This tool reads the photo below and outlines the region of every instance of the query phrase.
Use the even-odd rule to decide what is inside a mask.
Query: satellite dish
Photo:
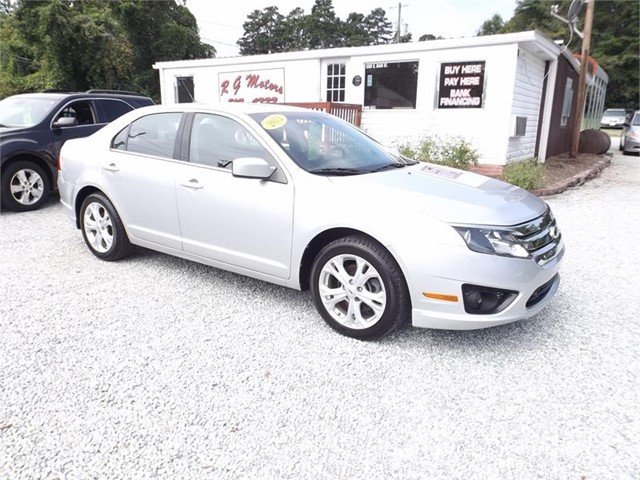
[[[567,20],[570,24],[577,20],[576,19],[582,8],[585,2],[585,0],[573,0],[569,8],[567,16]]]

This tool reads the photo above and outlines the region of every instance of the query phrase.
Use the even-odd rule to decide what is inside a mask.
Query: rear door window
[[[111,145],[113,149],[165,158],[174,158],[174,152],[177,134],[182,114],[178,112],[174,113],[162,113],[150,115],[140,118],[134,122],[115,136]]]
[[[101,119],[101,123],[108,123],[133,110],[133,107],[132,107],[123,101],[119,100],[103,99],[98,99],[96,102]]]

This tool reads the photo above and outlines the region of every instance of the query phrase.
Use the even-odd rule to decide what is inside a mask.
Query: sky
[[[431,34],[448,38],[467,37],[474,36],[483,22],[498,12],[506,22],[511,17],[516,5],[516,0],[402,0],[402,29],[412,33],[414,41],[424,34]],[[187,6],[197,19],[202,41],[216,47],[218,58],[238,55],[237,41],[244,33],[242,25],[253,10],[261,10],[269,6],[277,6],[280,13],[286,16],[290,11],[299,6],[308,14],[314,4],[314,0],[239,0],[222,2],[214,0],[187,0]],[[398,14],[398,3],[390,0],[333,0],[334,11],[340,19],[345,20],[350,12],[357,12],[366,15],[372,10],[379,7],[384,9],[395,30]]]

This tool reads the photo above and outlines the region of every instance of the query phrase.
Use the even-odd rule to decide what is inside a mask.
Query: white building
[[[482,165],[499,167],[509,161],[536,157],[543,159],[568,150],[577,89],[578,63],[571,55],[540,32],[531,31],[510,34],[398,44],[317,50],[250,56],[156,63],[153,68],[159,69],[162,103],[227,101],[295,103],[330,102],[362,105],[361,128],[387,144],[401,143],[427,135],[464,136],[480,152]],[[607,77],[600,69],[599,82],[591,81],[590,104],[598,115],[602,113]]]

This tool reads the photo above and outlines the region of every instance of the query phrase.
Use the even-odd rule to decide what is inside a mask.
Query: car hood
[[[426,163],[422,163],[394,170],[360,175],[329,178],[337,187],[344,187],[351,194],[357,195],[360,199],[367,198],[367,202],[383,202],[404,208],[411,208],[442,221],[453,224],[464,224],[510,226],[526,222],[543,214],[547,208],[545,202],[523,189],[498,180],[469,172]]]

